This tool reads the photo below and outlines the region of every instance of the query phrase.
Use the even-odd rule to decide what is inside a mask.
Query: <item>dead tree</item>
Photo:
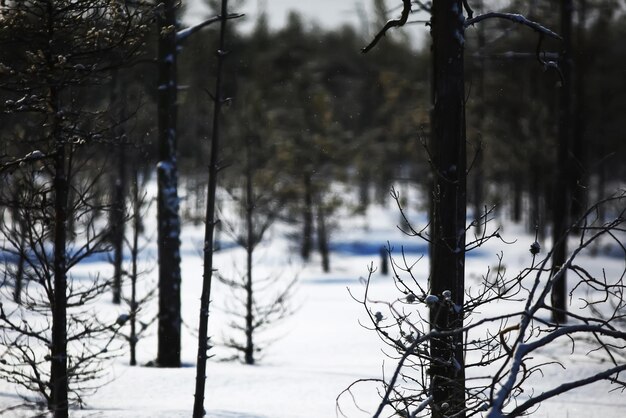
[[[465,358],[465,373],[468,378],[463,389],[466,416],[485,416],[493,418],[524,416],[538,408],[541,402],[577,388],[604,380],[611,382],[619,390],[626,386],[619,376],[626,368],[624,315],[626,311],[625,289],[626,266],[609,270],[587,267],[581,264],[582,256],[590,254],[592,245],[598,241],[614,246],[626,257],[623,239],[626,233],[626,194],[622,193],[596,204],[580,218],[581,234],[578,244],[556,275],[550,267],[555,251],[542,255],[541,242],[530,242],[528,267],[512,275],[503,268],[503,255],[499,256],[493,269],[489,269],[465,294],[464,305],[457,305],[450,290],[436,294],[420,284],[420,280],[413,272],[414,263],[406,260],[392,260],[396,285],[401,294],[394,300],[378,300],[371,292],[368,279],[362,296],[355,296],[363,306],[371,322],[369,327],[377,332],[393,353],[395,364],[391,374],[382,379],[360,380],[354,384],[377,381],[383,398],[374,416],[390,412],[409,417],[429,417],[436,411],[449,411],[456,399],[445,399],[439,404],[434,400],[439,377],[426,372],[432,363],[441,360],[432,357],[432,344],[459,334]],[[569,270],[573,283],[568,298],[579,301],[576,312],[567,312],[571,326],[550,319],[550,314],[556,310],[549,301],[553,287],[565,270]],[[465,321],[462,325],[445,329],[433,327],[427,314],[434,306],[442,310],[461,312]],[[598,361],[596,367],[582,378],[576,370],[576,364],[563,356],[554,356],[554,350],[583,355]],[[598,215],[600,206],[614,203],[620,209],[612,221],[602,222]],[[534,390],[534,376],[552,372],[559,377],[554,378],[543,391]],[[490,314],[484,314],[484,308],[498,303],[498,310]],[[486,238],[499,237],[499,231],[492,231]],[[567,341],[566,346],[559,345],[561,341]]]
[[[433,105],[429,150],[432,175],[430,195],[430,230],[428,234],[418,233],[428,240],[430,264],[429,291],[432,295],[448,295],[447,304],[429,303],[429,325],[437,337],[430,340],[429,348],[429,371],[433,384],[430,394],[432,407],[430,411],[435,418],[451,415],[464,418],[466,409],[463,334],[447,331],[463,328],[464,312],[448,306],[464,307],[465,270],[465,253],[468,247],[482,243],[484,236],[466,244],[467,172],[464,63],[465,28],[487,19],[497,18],[509,20],[529,27],[539,33],[541,38],[548,36],[559,38],[556,34],[520,15],[490,12],[474,17],[467,0],[434,0],[430,6],[417,1],[418,6],[429,11],[431,15],[430,25],[431,29],[433,61],[432,81]],[[411,10],[411,0],[404,0],[401,15],[398,19],[389,20],[363,52],[370,51],[389,30],[407,24]]]
[[[225,48],[226,28],[229,18],[238,17],[234,15],[228,15],[228,0],[222,0],[219,18],[220,28],[219,43],[216,51],[217,67],[215,86],[212,97],[214,106],[213,111],[213,117],[210,160],[208,178],[206,215],[205,220],[205,236],[203,252],[204,263],[202,292],[200,302],[197,362],[196,371],[196,380],[193,411],[193,418],[200,418],[205,415],[204,406],[204,401],[206,377],[206,362],[208,358],[209,343],[208,330],[209,309],[213,271],[214,234],[217,221],[215,214],[216,204],[217,175],[219,170],[220,128],[221,109],[225,100],[222,90],[222,84],[224,61],[227,55]]]
[[[27,200],[19,204],[20,209],[32,208],[32,215],[23,211],[21,216],[29,220],[26,247],[33,255],[31,280],[43,287],[41,295],[33,295],[25,307],[40,313],[47,306],[51,335],[36,332],[15,317],[15,311],[5,309],[2,316],[8,333],[4,343],[20,351],[13,359],[21,359],[34,370],[37,366],[50,367],[44,374],[34,371],[35,379],[24,385],[43,393],[49,410],[57,417],[66,417],[68,413],[68,393],[72,376],[89,375],[84,359],[95,359],[99,356],[85,347],[76,358],[68,349],[91,330],[107,330],[69,312],[92,298],[103,288],[98,284],[85,290],[74,286],[68,275],[72,267],[89,255],[102,249],[101,234],[90,215],[90,201],[96,180],[87,176],[79,182],[76,173],[89,164],[80,153],[84,145],[98,143],[105,139],[111,139],[110,121],[105,122],[106,111],[98,97],[98,86],[110,76],[111,69],[127,63],[138,54],[151,5],[139,1],[132,4],[91,0],[78,3],[70,0],[54,1],[32,0],[1,5],[2,43],[11,47],[12,58],[4,66],[0,87],[9,98],[5,101],[6,112],[27,121],[36,120],[39,127],[29,145],[34,147],[26,157],[15,155],[12,162],[36,155],[42,166],[42,174],[33,178]],[[35,343],[45,344],[50,350],[41,361],[41,351],[25,352],[18,342],[21,337],[12,337],[24,332]],[[74,219],[83,218],[83,241],[75,241],[71,246],[67,229],[71,213]],[[18,248],[19,243],[8,241],[11,248]],[[82,197],[75,201],[69,197],[72,193]],[[77,326],[80,331],[75,335],[71,326]],[[86,97],[93,99],[87,104]]]
[[[180,297],[181,276],[180,271],[180,235],[181,223],[179,211],[177,149],[177,107],[176,103],[178,87],[177,74],[177,54],[184,40],[206,26],[222,21],[221,16],[212,17],[192,27],[178,30],[177,12],[180,2],[175,0],[159,0],[157,7],[158,53],[158,69],[157,104],[159,161],[157,165],[157,182],[158,188],[157,207],[159,279],[159,305],[157,365],[164,367],[180,367],[181,312]],[[230,15],[223,18],[230,19],[238,16]]]
[[[232,212],[241,215],[231,218],[225,215],[220,220],[224,230],[245,252],[245,271],[235,272],[234,277],[218,274],[218,279],[229,287],[233,298],[224,301],[225,310],[233,319],[230,328],[245,335],[243,339],[231,336],[226,339],[225,345],[243,354],[243,359],[246,364],[254,364],[264,347],[259,341],[259,337],[263,330],[286,318],[292,312],[288,304],[296,279],[288,281],[284,286],[280,283],[280,275],[259,278],[254,269],[254,261],[255,251],[262,242],[267,232],[279,215],[284,202],[275,196],[281,196],[276,190],[280,188],[278,180],[268,187],[269,179],[276,179],[275,171],[270,166],[271,160],[261,149],[260,139],[252,132],[248,132],[244,141],[243,183],[239,182],[228,190],[233,206]]]
[[[158,316],[149,317],[141,319],[146,312],[142,312],[149,302],[153,300],[156,290],[148,286],[148,290],[140,298],[138,288],[139,278],[147,272],[146,270],[139,271],[139,256],[143,246],[140,239],[144,233],[142,219],[150,206],[147,196],[146,187],[149,177],[149,172],[145,169],[141,170],[135,165],[132,171],[131,194],[130,198],[131,206],[131,224],[132,231],[131,240],[124,240],[130,251],[130,266],[126,275],[129,279],[130,295],[122,298],[128,307],[127,321],[129,326],[128,333],[121,333],[122,337],[128,342],[130,355],[129,365],[133,366],[137,365],[136,347],[138,343]],[[139,163],[136,157],[135,163]]]
[[[19,236],[15,234],[13,220],[6,219],[0,226],[0,233],[3,239],[2,253],[23,260],[23,284],[19,306],[4,299],[0,304],[0,344],[4,353],[0,368],[0,377],[27,391],[23,395],[32,402],[32,391],[40,395],[39,400],[57,416],[67,416],[69,403],[81,403],[84,396],[95,390],[100,385],[95,381],[106,372],[101,363],[116,353],[111,348],[115,336],[124,319],[103,318],[93,312],[90,303],[108,289],[111,282],[97,275],[80,281],[72,280],[71,270],[82,261],[96,253],[108,251],[107,230],[98,227],[92,210],[96,184],[96,179],[82,179],[79,172],[71,168],[65,171],[68,187],[72,187],[80,197],[79,202],[73,209],[79,214],[76,224],[77,244],[64,246],[63,263],[57,262],[58,254],[56,249],[60,242],[59,222],[57,198],[50,200],[59,184],[57,166],[48,167],[43,163],[43,173],[26,166],[21,176],[29,181],[21,184],[19,199],[11,201],[12,215],[20,222]],[[12,276],[16,272],[4,264],[2,274]],[[63,298],[59,296],[59,276],[63,277]],[[74,162],[81,159],[77,151],[72,151],[70,155]],[[10,187],[2,192],[14,194]]]
[[[571,75],[572,21],[573,5],[572,0],[561,0],[561,30],[563,38],[563,49],[560,59],[559,65],[562,75],[562,84],[559,94],[559,134],[556,166],[556,178],[555,193],[553,197],[552,223],[553,227],[552,241],[558,243],[555,247],[555,253],[553,269],[556,275],[567,258],[567,239],[560,239],[568,228],[570,216],[570,198],[571,194],[569,180],[571,168],[570,160],[572,123],[572,96]],[[558,309],[554,311],[554,321],[566,321],[567,297],[566,272],[563,272],[555,284],[551,297],[553,306]]]
[[[176,34],[177,23],[176,16],[177,0],[163,0],[158,3],[160,9],[157,14],[158,46],[158,125],[159,161],[157,167],[157,179],[158,187],[157,206],[159,277],[159,307],[157,364],[162,367],[180,367],[180,340],[181,336],[180,289],[181,284],[180,267],[180,232],[179,201],[177,188],[178,176],[176,157],[176,100],[177,94],[176,61],[177,53]]]

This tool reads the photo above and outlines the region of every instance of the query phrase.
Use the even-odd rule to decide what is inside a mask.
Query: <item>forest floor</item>
[[[428,266],[427,248],[419,239],[405,236],[398,230],[399,214],[394,202],[385,207],[372,206],[365,215],[342,214],[336,217],[332,236],[331,273],[322,273],[317,253],[306,265],[300,260],[297,243],[287,237],[291,227],[277,224],[255,254],[255,274],[258,279],[278,275],[279,286],[297,277],[294,296],[289,301],[293,314],[261,336],[261,340],[271,342],[255,366],[247,366],[238,361],[227,361],[234,353],[220,344],[228,337],[242,338],[228,326],[230,318],[226,311],[232,297],[230,290],[219,282],[214,282],[210,331],[215,346],[207,368],[206,408],[208,418],[331,418],[342,412],[349,417],[370,417],[380,398],[375,385],[365,383],[356,387],[353,398],[348,394],[336,400],[338,395],[357,379],[380,378],[384,369],[388,372],[396,363],[383,354],[384,346],[374,332],[365,328],[367,317],[363,307],[351,297],[363,295],[363,278],[367,277],[369,264],[377,268],[380,263],[379,249],[389,241],[397,258],[404,244],[407,259],[416,260],[423,257],[414,267],[414,275],[426,286]],[[190,417],[195,383],[196,332],[202,271],[201,246],[203,239],[203,225],[185,225],[182,236],[183,367],[176,370],[128,365],[128,355],[124,354],[106,365],[108,382],[86,399],[84,409],[71,411],[73,417],[132,418]],[[529,265],[531,258],[528,249],[535,238],[518,225],[500,216],[490,223],[491,228],[501,227],[502,237],[513,244],[492,241],[468,256],[466,265],[468,286],[476,285],[489,267],[495,268],[500,252],[508,272],[516,272]],[[577,390],[542,404],[532,417],[622,418],[626,413],[626,399],[621,392],[608,393],[609,385],[602,383]],[[545,356],[559,358],[567,368],[570,378],[591,373],[600,365],[590,358],[570,357],[567,344],[556,344]],[[0,382],[0,416],[12,417],[33,416],[36,412],[22,406],[21,392],[5,382]],[[243,270],[245,257],[241,249],[232,247],[217,252],[215,264],[221,274],[227,276]],[[392,278],[377,271],[372,276],[372,298],[387,300],[399,297]],[[620,273],[626,260],[600,252],[596,257],[586,256],[580,260],[594,268],[605,268],[608,274]],[[138,362],[144,365],[156,357],[156,333],[154,325],[151,334],[138,343]],[[142,279],[143,290],[156,284],[155,250],[153,246],[147,248],[143,266],[150,272]],[[532,387],[535,392],[542,391],[564,374],[561,367],[546,367],[542,377],[537,378]],[[76,274],[97,272],[110,273],[110,266],[100,259],[77,268]],[[115,314],[124,312],[125,307],[111,306],[108,294],[97,309]],[[408,213],[413,222],[423,222],[425,218]],[[145,309],[144,319],[154,314],[153,309]],[[155,231],[146,217],[147,231]]]

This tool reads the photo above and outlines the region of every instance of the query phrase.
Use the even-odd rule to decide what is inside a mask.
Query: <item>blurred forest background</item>
[[[316,208],[331,212],[341,200],[329,195],[332,183],[340,181],[359,191],[360,202],[355,211],[363,210],[372,201],[385,201],[392,183],[428,184],[428,154],[423,144],[429,136],[430,84],[431,67],[429,45],[415,46],[399,29],[383,39],[381,46],[364,55],[359,51],[369,40],[353,26],[328,31],[310,24],[292,13],[285,28],[270,31],[266,16],[259,19],[250,33],[239,33],[236,20],[230,27],[226,47],[231,52],[225,66],[225,93],[232,98],[224,112],[224,183],[236,184],[242,180],[242,149],[253,146],[259,168],[255,184],[285,203],[283,214],[300,222],[302,211]],[[506,21],[494,21],[466,30],[466,66],[469,173],[468,193],[474,208],[495,204],[510,211],[513,219],[546,228],[550,215],[557,147],[557,119],[560,78],[556,72],[545,72],[534,56],[538,41],[532,33]],[[571,178],[582,199],[593,202],[614,188],[610,184],[625,178],[626,143],[622,130],[625,86],[624,8],[615,0],[590,0],[576,3],[574,38],[574,138],[577,148]],[[178,146],[183,218],[198,221],[204,214],[205,169],[210,145],[212,100],[207,92],[214,81],[216,63],[213,52],[218,32],[210,27],[187,39],[178,57],[179,98]],[[116,93],[112,93],[111,78],[89,88],[89,94],[79,98],[87,105],[101,109],[124,114],[118,128],[136,151],[127,157],[129,166],[145,165],[147,169],[156,163],[156,69],[152,59],[156,54],[153,30],[144,34],[142,60],[115,73]],[[9,111],[6,100],[20,100],[20,94],[3,90],[2,155],[25,155],[37,147],[37,133],[42,123],[25,113]],[[558,29],[559,9],[556,2],[535,2],[527,18]],[[103,142],[98,153],[90,149],[89,167],[114,172],[115,141]],[[379,8],[372,29],[381,27],[396,11],[385,9],[384,2],[374,1]],[[547,40],[541,47],[546,54],[559,54],[560,43]],[[3,47],[1,61],[8,62],[16,51]],[[512,1],[509,10],[528,9],[527,2]],[[102,197],[112,185],[101,175]],[[14,29],[2,39],[21,35]]]
[[[54,323],[65,330],[67,317],[80,327],[68,343],[81,344],[83,336],[110,329],[56,310],[53,289],[68,289],[68,307],[80,306],[112,286],[114,303],[121,303],[123,245],[130,246],[136,259],[138,247],[125,242],[124,223],[135,218],[132,229],[140,235],[146,203],[140,200],[159,163],[160,198],[174,197],[168,210],[177,210],[176,175],[182,222],[200,224],[206,220],[208,167],[213,131],[214,89],[221,60],[215,59],[220,33],[211,25],[187,37],[162,9],[154,13],[152,2],[125,3],[56,1],[68,10],[45,8],[55,2],[0,2],[0,167],[3,252],[2,287],[18,306],[55,316],[42,329]],[[428,142],[430,137],[432,62],[429,42],[418,46],[400,29],[389,32],[370,53],[360,52],[376,32],[401,10],[382,0],[372,0],[374,17],[359,27],[321,28],[292,13],[283,29],[270,29],[267,15],[261,14],[248,32],[239,31],[237,19],[230,19],[226,30],[222,76],[222,115],[218,209],[236,208],[233,223],[219,224],[217,234],[227,233],[251,253],[273,221],[280,220],[294,226],[293,238],[304,261],[319,250],[325,272],[332,268],[328,256],[332,241],[333,214],[342,209],[360,215],[373,203],[386,203],[394,185],[403,204],[418,201],[406,195],[417,187],[427,197],[431,182]],[[564,44],[547,38],[538,45],[537,34],[512,22],[494,19],[466,29],[464,38],[467,134],[469,218],[478,219],[488,206],[546,237],[554,217],[559,169],[559,116],[564,75],[543,63],[559,60]],[[619,0],[574,0],[571,40],[571,125],[566,168],[573,220],[589,205],[613,193],[626,180],[626,147],[623,112],[626,107],[626,10]],[[112,282],[81,289],[65,282],[68,271],[84,259],[104,252],[116,266]],[[512,0],[503,12],[528,11],[526,17],[558,32],[561,18],[560,2]],[[177,245],[161,265],[180,263],[177,221],[169,221],[167,232],[159,222],[160,233]],[[47,388],[38,377],[19,384],[43,393],[54,410],[58,387]],[[37,331],[14,324],[0,311],[3,329],[48,343]],[[20,293],[25,280],[44,285],[36,297]],[[55,381],[55,351],[43,360],[32,354],[33,367],[52,360],[51,381]],[[172,274],[168,296],[180,291],[180,269]],[[135,317],[138,302],[133,291],[130,317],[118,318],[118,326]],[[160,310],[159,319],[169,318],[180,338],[180,305],[177,320]],[[163,68],[177,60],[176,77],[163,78]],[[173,366],[180,366],[180,340],[173,346]],[[183,17],[185,3],[165,2]],[[177,156],[163,157],[163,144],[177,150]],[[428,198],[409,210],[428,212]],[[475,1],[476,12],[489,10],[489,2]],[[171,37],[169,56],[158,44]],[[166,89],[177,100],[162,106]],[[218,1],[207,1],[213,16],[218,14]],[[18,340],[4,339],[1,344],[14,350]],[[14,369],[3,363],[0,373],[10,377]],[[63,354],[68,341],[59,341],[58,352]],[[236,230],[247,216],[246,231]],[[83,361],[97,356],[83,352]]]

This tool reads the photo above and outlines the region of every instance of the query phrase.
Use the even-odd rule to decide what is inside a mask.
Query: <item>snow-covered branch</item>
[[[538,23],[530,20],[520,14],[496,12],[489,12],[477,16],[466,19],[464,25],[468,27],[484,20],[497,18],[511,21],[528,27],[542,35],[545,35],[562,41],[562,37],[553,31]]]
[[[193,34],[198,31],[205,27],[210,25],[221,21],[221,16],[218,15],[205,20],[195,25],[181,30],[176,33],[176,42],[180,43],[184,41]],[[234,13],[226,15],[226,19],[234,19],[239,18],[244,16],[244,14]]]
[[[36,150],[25,155],[24,157],[15,159],[10,161],[0,163],[0,173],[6,170],[8,170],[14,167],[23,165],[28,162],[34,162],[42,160],[48,157],[42,151]]]

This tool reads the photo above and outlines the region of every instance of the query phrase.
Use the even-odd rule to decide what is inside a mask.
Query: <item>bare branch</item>
[[[391,28],[404,26],[408,19],[411,9],[411,0],[403,0],[403,7],[400,18],[391,20],[389,20],[381,30],[380,30],[369,44],[361,50],[362,53],[366,53],[370,51],[380,40],[386,33]]]
[[[548,36],[558,40],[562,40],[561,36],[551,30],[536,22],[530,20],[520,14],[496,12],[488,12],[475,17],[466,19],[464,24],[466,28],[484,20],[497,18],[511,21],[528,27],[539,33],[539,34]]]

